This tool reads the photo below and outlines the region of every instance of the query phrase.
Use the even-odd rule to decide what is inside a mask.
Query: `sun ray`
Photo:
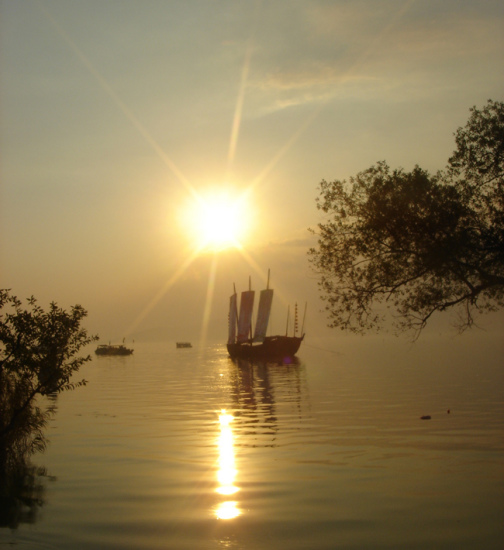
[[[151,135],[135,114],[126,104],[112,87],[75,43],[69,35],[59,24],[47,9],[40,1],[38,5],[41,11],[56,30],[58,34],[69,47],[116,105],[133,125],[162,161],[168,167],[178,180],[190,192],[192,196],[196,196],[196,191],[193,186],[176,165]]]
[[[247,77],[250,65],[251,52],[251,48],[249,44],[245,58],[240,88],[238,95],[232,126],[228,156],[227,178],[230,175],[235,154],[241,120]]]
[[[203,198],[152,136],[139,119],[75,43],[70,36],[59,24],[40,0],[37,6],[63,40],[114,103],[131,123],[160,159],[189,193],[193,200],[201,204]],[[243,114],[245,96],[251,64],[255,35],[263,1],[258,0],[250,35],[247,44],[232,124],[227,162],[227,174],[230,175],[235,157]],[[278,150],[242,193],[241,202],[250,197],[255,189],[265,181],[268,175],[307,130],[324,109],[331,98],[322,101]],[[143,309],[130,326],[126,334],[131,334],[159,302],[204,249],[203,243],[199,241],[181,265]],[[345,82],[365,61],[416,0],[406,0],[387,26],[378,34],[371,44],[356,60],[346,73],[341,76],[340,83]],[[218,262],[215,253],[210,269],[205,303],[202,320],[202,336],[206,337],[211,312]],[[255,273],[264,278],[264,272],[242,246],[240,242],[235,236],[231,236],[228,242],[237,249]]]
[[[190,255],[186,259],[175,272],[165,283],[155,295],[148,303],[125,332],[126,335],[131,334],[140,324],[160,301],[168,291],[180,278],[191,264],[193,263],[200,253],[200,249],[194,249]]]
[[[272,158],[255,178],[250,185],[251,190],[261,184],[284,156],[307,130],[318,117],[332,98],[328,97],[320,101],[319,105],[314,110],[302,123],[299,127],[285,143],[278,150]],[[375,52],[379,44],[392,30],[397,25],[399,21],[417,0],[406,0],[403,4],[397,11],[390,21],[374,39],[371,44],[367,47],[348,70],[340,77],[340,84],[350,79],[352,75],[365,61],[371,54]]]
[[[218,260],[217,258],[217,254],[213,254],[208,281],[206,297],[205,304],[202,321],[201,340],[201,348],[204,349],[206,341],[207,333],[211,314],[215,284]]]
[[[310,117],[308,117],[298,129],[277,152],[267,165],[263,169],[254,179],[250,185],[250,190],[258,186],[261,182],[265,180],[267,176],[274,168],[282,158],[305,132],[312,123],[319,115],[325,105],[323,105],[314,111]]]
[[[228,156],[227,177],[231,174],[238,138],[241,121],[246,88],[247,84],[253,49],[254,39],[257,26],[259,19],[260,10],[262,6],[262,1],[256,2],[256,8],[253,20],[253,25],[251,34],[248,40],[241,76],[240,86],[237,98],[233,120],[230,141]]]

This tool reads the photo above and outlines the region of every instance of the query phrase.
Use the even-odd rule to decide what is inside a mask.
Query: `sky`
[[[0,285],[21,298],[35,295],[43,307],[53,301],[66,308],[78,302],[90,312],[85,325],[104,340],[164,338],[168,340],[226,339],[228,298],[235,282],[237,290],[264,287],[269,268],[276,293],[272,322],[274,331],[284,331],[287,308],[308,303],[306,332],[322,334],[327,321],[306,252],[317,240],[308,230],[322,221],[315,202],[321,180],[347,179],[381,160],[410,171],[416,164],[432,172],[443,169],[455,147],[453,133],[467,122],[471,106],[482,107],[488,99],[504,100],[504,5],[501,0],[101,0],[0,0]],[[201,214],[193,205],[224,197],[235,202],[238,248],[203,249]],[[216,217],[227,220],[232,214],[222,212]]]

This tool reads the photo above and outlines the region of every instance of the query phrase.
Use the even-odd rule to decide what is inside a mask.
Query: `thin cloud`
[[[461,73],[467,72],[469,60],[486,55],[495,59],[502,58],[501,47],[503,42],[502,19],[466,6],[455,13],[440,7],[434,11],[422,13],[423,5],[411,1],[382,3],[380,8],[370,2],[329,4],[313,3],[305,12],[305,23],[297,22],[300,39],[288,48],[268,42],[262,46],[262,62],[249,83],[255,96],[251,101],[259,115],[296,106],[348,97],[361,97],[385,98],[388,93],[396,97],[429,97],[436,86],[437,75],[442,75],[445,82],[459,82]]]

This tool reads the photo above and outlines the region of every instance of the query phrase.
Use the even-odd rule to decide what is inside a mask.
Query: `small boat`
[[[124,345],[118,345],[104,344],[102,345],[98,345],[97,349],[95,350],[95,354],[100,355],[120,355],[120,356],[133,354],[133,349],[126,348]]]
[[[177,342],[176,345],[177,348],[192,348],[192,344],[189,342]]]
[[[229,321],[229,333],[227,345],[228,353],[232,359],[238,358],[256,360],[284,361],[292,358],[297,352],[304,338],[303,325],[299,336],[297,336],[297,304],[295,309],[294,336],[287,336],[289,320],[288,317],[286,335],[266,336],[273,296],[273,290],[269,288],[269,271],[267,288],[261,291],[254,334],[252,336],[252,317],[254,298],[254,292],[249,281],[249,290],[241,293],[240,310],[238,314],[236,289],[230,298]]]

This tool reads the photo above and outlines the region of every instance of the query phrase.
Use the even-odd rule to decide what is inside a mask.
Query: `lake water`
[[[193,349],[176,349],[174,342],[158,344],[136,343],[133,357],[97,357],[80,371],[90,385],[58,396],[56,415],[48,427],[50,444],[45,454],[33,457],[35,464],[47,467],[44,500],[33,523],[23,523],[16,530],[0,529],[0,546],[24,549],[328,550],[343,549],[504,549],[504,350],[499,338],[480,333],[453,338],[425,338],[412,345],[400,339],[371,337],[353,338],[338,334],[327,340],[307,338],[294,365],[267,365],[233,364],[222,345],[193,343]]]

